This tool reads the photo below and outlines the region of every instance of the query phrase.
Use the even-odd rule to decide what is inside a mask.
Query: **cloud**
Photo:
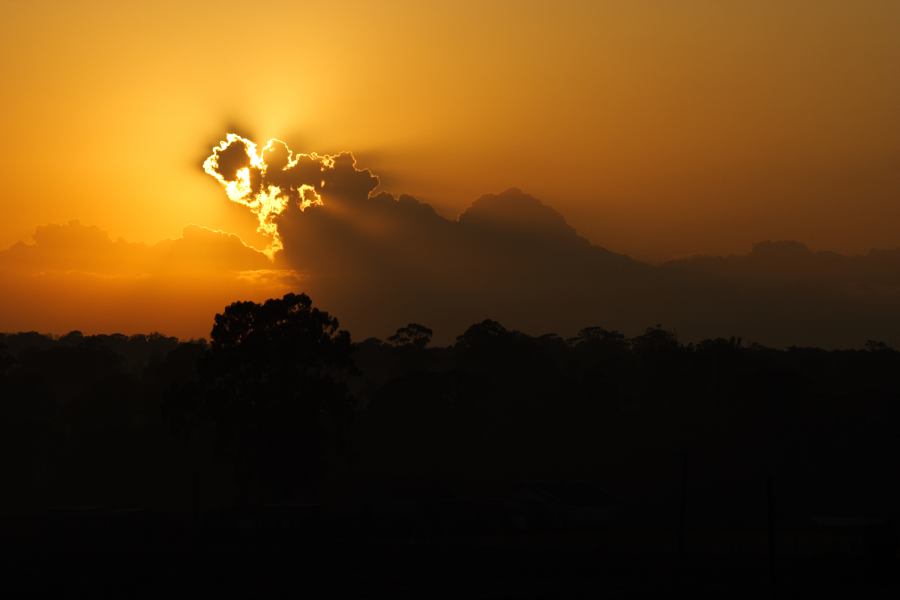
[[[123,273],[136,273],[151,274],[163,272],[186,271],[269,269],[272,265],[265,255],[247,245],[236,235],[195,225],[185,227],[180,238],[173,240],[165,240],[153,245],[128,242],[121,239],[113,241],[106,232],[95,226],[85,226],[76,220],[65,224],[53,224],[36,227],[32,243],[20,242],[0,253],[0,269],[37,272],[60,271],[76,271],[108,274]]]
[[[374,193],[379,181],[370,171],[358,167],[351,153],[335,155],[296,154],[282,142],[270,139],[260,150],[254,142],[230,133],[204,162],[204,169],[224,187],[228,199],[245,205],[260,220],[260,229],[273,239],[267,251],[280,267],[304,272],[309,293],[361,335],[384,334],[410,319],[432,324],[444,335],[454,335],[477,319],[493,316],[505,318],[516,326],[534,328],[576,328],[575,318],[585,318],[588,305],[597,313],[619,317],[630,310],[626,293],[650,267],[593,245],[582,239],[557,211],[516,189],[480,198],[457,219],[445,219],[430,206],[409,196]],[[577,312],[549,308],[564,304],[563,299],[585,307]]]
[[[293,290],[302,284],[295,272],[277,269],[266,256],[243,243],[237,236],[194,225],[185,228],[181,237],[149,245],[111,239],[106,232],[98,228],[72,222],[62,225],[38,226],[30,243],[20,242],[0,252],[0,287],[6,292],[0,295],[0,330],[7,331],[29,329],[59,333],[74,329],[98,332],[122,331],[132,333],[157,330],[185,337],[208,336],[213,315],[233,300],[246,298],[260,300]]]
[[[799,241],[762,241],[755,245],[749,254],[723,257],[698,256],[669,262],[668,267],[682,270],[707,274],[749,287],[772,286],[813,286],[840,288],[850,291],[854,289],[900,287],[900,249],[888,250],[873,250],[864,255],[847,256],[832,252],[814,252]]]
[[[179,238],[149,245],[111,239],[105,231],[76,223],[38,227],[31,242],[21,242],[0,253],[0,330],[162,331],[181,336],[206,336],[212,316],[237,299],[261,300],[291,291],[308,293],[357,337],[386,336],[405,323],[418,322],[433,328],[436,343],[448,342],[472,324],[488,318],[527,332],[573,334],[582,326],[597,325],[634,334],[658,322],[675,329],[684,340],[733,335],[771,345],[859,346],[871,337],[900,345],[900,251],[883,250],[856,257],[815,251],[795,242],[764,242],[744,256],[691,258],[654,267],[587,242],[555,209],[515,188],[478,198],[456,219],[447,218],[411,196],[377,193],[378,177],[357,165],[353,155],[296,154],[276,139],[259,149],[245,138],[231,136],[216,147],[206,165],[231,199],[246,206],[272,241],[264,253],[251,247],[234,235],[194,225],[186,227]]]
[[[258,219],[258,231],[271,239],[269,246],[263,251],[270,257],[282,248],[281,236],[274,220],[292,206],[301,211],[313,205],[322,205],[321,195],[326,188],[336,193],[360,193],[366,195],[377,186],[378,180],[367,171],[355,170],[355,160],[348,152],[334,156],[313,154],[294,154],[283,141],[271,139],[260,150],[255,143],[234,133],[230,133],[212,151],[203,164],[204,171],[222,184],[229,200],[247,206]]]
[[[591,324],[636,333],[657,322],[674,328],[686,339],[734,335],[769,344],[861,345],[868,336],[900,341],[900,318],[894,309],[900,264],[883,253],[861,258],[822,254],[809,261],[806,248],[794,243],[762,244],[745,259],[652,266],[596,246],[579,236],[562,215],[539,200],[514,188],[479,198],[455,220],[440,216],[432,207],[409,196],[376,192],[378,177],[358,167],[352,155],[294,154],[284,143],[271,139],[259,152],[251,141],[230,134],[214,151],[205,167],[225,188],[230,200],[247,205],[274,239],[268,250],[277,267],[303,273],[303,289],[359,337],[389,335],[396,327],[414,320],[434,328],[437,342],[450,340],[472,323],[489,317],[531,333],[554,331],[566,334]],[[277,210],[263,208],[276,188]]]

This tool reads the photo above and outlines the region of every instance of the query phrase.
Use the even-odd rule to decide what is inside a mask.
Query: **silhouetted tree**
[[[518,336],[517,332],[512,332],[496,321],[488,319],[471,326],[461,335],[457,337],[454,349],[460,361],[460,366],[480,371],[489,371],[501,368],[507,368],[515,362],[514,347]]]
[[[656,326],[647,328],[645,332],[631,340],[631,347],[636,354],[645,356],[669,354],[679,350],[679,344],[676,336],[674,332],[664,329],[661,325],[657,324]]]
[[[216,316],[209,350],[200,361],[200,383],[202,398],[199,408],[200,418],[214,423],[219,447],[233,461],[243,502],[250,501],[252,491],[280,496],[290,495],[299,482],[314,480],[319,476],[337,435],[340,423],[347,415],[349,397],[342,375],[352,369],[350,335],[340,329],[337,319],[316,308],[305,294],[286,294],[283,298],[269,300],[264,303],[236,302]]]
[[[315,308],[307,296],[290,294],[264,303],[237,302],[216,316],[211,342],[180,343],[164,336],[0,334],[0,508],[10,514],[40,514],[41,508],[74,506],[184,508],[191,486],[200,506],[299,500],[327,474],[332,507],[351,510],[355,519],[329,519],[340,511],[288,511],[277,516],[321,528],[330,539],[384,521],[385,507],[401,519],[414,512],[431,524],[450,513],[468,518],[468,530],[479,535],[516,513],[515,527],[525,533],[536,531],[527,506],[547,512],[539,528],[569,527],[573,519],[610,514],[624,527],[670,529],[681,488],[682,456],[691,458],[685,529],[689,546],[692,526],[756,528],[767,474],[776,482],[779,518],[808,524],[810,514],[871,515],[884,525],[899,518],[900,486],[892,475],[900,448],[896,433],[900,418],[900,353],[874,341],[863,349],[834,351],[812,348],[771,349],[725,337],[684,344],[660,325],[634,336],[589,326],[567,341],[554,334],[531,336],[488,320],[470,326],[451,347],[427,347],[428,329],[408,324],[388,343],[373,339],[354,345],[332,316]],[[870,545],[891,569],[896,547],[892,526],[880,525],[868,533]],[[607,512],[579,490],[598,488],[623,510]],[[202,541],[208,524],[231,517],[207,513],[193,531]],[[348,444],[338,463],[353,469],[326,470],[341,442]],[[570,486],[572,504],[562,512],[554,496]],[[479,516],[472,504],[490,498],[491,514]],[[132,536],[167,545],[178,536]],[[452,518],[440,528],[462,535]],[[153,527],[167,519],[154,509]],[[254,543],[268,538],[259,526]]]
[[[895,349],[888,344],[882,341],[874,340],[868,340],[865,344],[865,349],[870,352],[896,352]]]
[[[629,349],[628,342],[623,334],[617,331],[612,331],[596,326],[581,329],[575,337],[566,341],[572,348],[576,357],[580,357],[582,365],[586,367],[596,368],[603,365],[612,366],[608,363],[622,361]]]
[[[416,323],[411,323],[398,329],[397,332],[386,339],[391,344],[398,347],[411,346],[420,349],[424,349],[432,339],[433,331],[429,328]]]
[[[0,376],[5,375],[8,369],[13,365],[15,361],[11,354],[7,350],[6,346],[4,344],[0,344]]]
[[[577,348],[584,348],[592,350],[601,349],[616,352],[621,352],[627,349],[627,345],[624,334],[617,331],[612,331],[596,326],[582,328],[576,336],[568,340],[569,344]]]

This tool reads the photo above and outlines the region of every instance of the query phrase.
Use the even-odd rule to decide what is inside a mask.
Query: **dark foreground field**
[[[770,554],[766,529],[687,530],[681,553],[677,531],[631,522],[629,515],[578,527],[545,513],[545,523],[525,523],[520,507],[445,501],[371,511],[366,514],[337,514],[318,507],[268,509],[251,513],[219,512],[196,516],[163,514],[142,510],[71,510],[7,519],[4,523],[4,589],[21,593],[69,596],[156,597],[173,595],[270,597],[274,596],[438,598],[617,598],[670,596],[751,598],[768,597],[896,597],[900,584],[892,532],[882,522],[851,520],[812,523],[775,532],[774,555]]]
[[[410,323],[388,339],[355,342],[305,296],[290,295],[263,304],[235,303],[216,316],[210,342],[183,342],[162,336],[86,336],[76,332],[57,338],[31,333],[0,336],[0,539],[4,590],[72,596],[276,595],[504,598],[529,597],[897,597],[900,506],[900,353],[874,340],[857,349],[767,348],[732,338],[685,343],[660,325],[632,338],[600,327],[586,327],[574,337],[524,335],[490,320],[470,326],[452,346],[431,348],[429,328]]]

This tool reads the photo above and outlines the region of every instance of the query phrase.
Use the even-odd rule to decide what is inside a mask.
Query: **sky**
[[[413,194],[452,219],[479,196],[517,186],[557,208],[590,240],[642,259],[661,260],[693,254],[742,252],[764,239],[797,238],[815,247],[851,252],[900,245],[900,5],[892,0],[719,2],[715,0],[511,2],[151,2],[3,0],[0,24],[0,75],[5,83],[0,103],[0,123],[7,139],[0,161],[5,216],[0,225],[0,247],[28,239],[36,226],[76,219],[132,241],[151,243],[175,236],[190,223],[234,232],[258,244],[252,219],[227,204],[199,167],[211,146],[229,129],[262,139],[277,137],[304,151],[351,151],[381,178],[383,190]]]
[[[693,255],[746,253],[760,240],[798,239],[812,248],[853,254],[900,245],[900,4],[892,0],[761,0],[743,3],[714,0],[531,1],[235,2],[0,0],[0,125],[7,142],[0,149],[3,218],[0,222],[0,248],[33,241],[36,227],[75,221],[147,248],[179,237],[187,225],[228,233],[261,250],[270,242],[245,208],[224,199],[221,188],[201,167],[211,148],[232,131],[262,143],[277,136],[298,152],[353,152],[359,165],[380,177],[379,191],[410,194],[452,221],[482,195],[517,187],[558,211],[578,233],[594,243],[644,261],[659,262]]]

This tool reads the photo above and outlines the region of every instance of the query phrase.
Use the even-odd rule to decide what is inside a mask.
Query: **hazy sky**
[[[264,245],[248,212],[224,200],[220,188],[199,168],[210,147],[231,127],[260,140],[275,135],[303,151],[355,151],[361,163],[381,176],[384,190],[413,194],[453,217],[480,195],[516,185],[552,205],[592,241],[640,258],[661,259],[695,253],[743,252],[761,239],[789,238],[844,252],[900,246],[900,4],[894,0],[679,0],[456,2],[231,2],[2,0],[0,27],[0,124],[7,141],[0,150],[4,216],[0,223],[0,247],[29,238],[35,226],[77,219],[133,241],[150,243],[177,236],[189,222],[240,234],[249,244]]]

